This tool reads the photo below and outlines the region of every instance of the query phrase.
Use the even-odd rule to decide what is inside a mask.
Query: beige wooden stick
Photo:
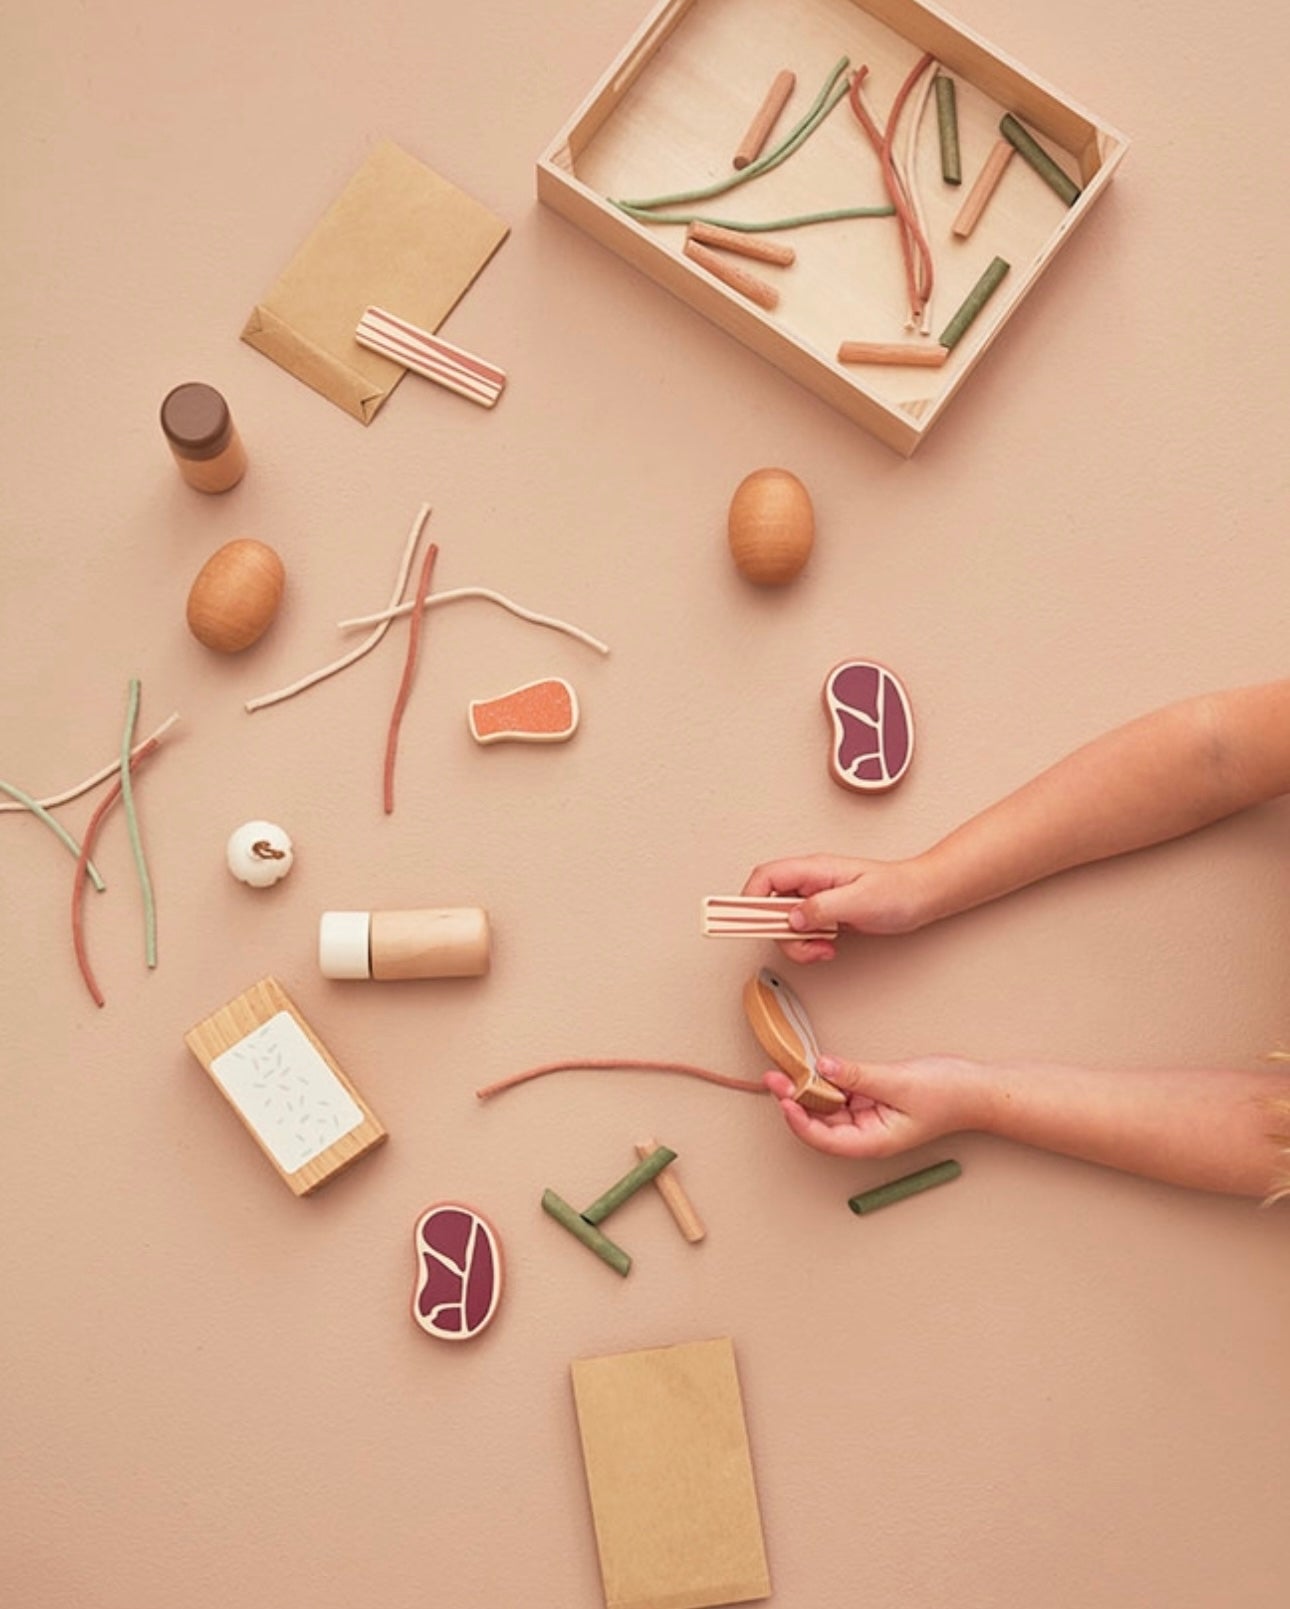
[[[993,147],[964,202],[952,226],[954,237],[965,239],[970,236],[1016,150],[1008,140],[1000,138]]]
[[[796,80],[794,72],[783,70],[776,75],[762,104],[744,136],[733,159],[733,167],[739,171],[750,165],[760,154],[775,124],[795,87]]]
[[[734,264],[727,263],[719,254],[696,242],[687,239],[684,249],[685,254],[715,277],[759,306],[769,311],[775,309],[779,302],[779,292],[774,287]]]
[[[697,1243],[705,1238],[706,1231],[693,1206],[676,1176],[674,1167],[668,1167],[655,1176],[653,1182],[667,1205],[684,1238],[691,1243]],[[636,1142],[635,1151],[642,1162],[660,1147],[654,1139],[645,1139]]]
[[[898,365],[925,367],[940,367],[948,356],[948,351],[938,344],[920,345],[912,343],[880,343],[848,341],[840,345],[837,357],[839,363]]]
[[[795,262],[796,254],[793,247],[767,240],[757,235],[730,229],[701,221],[690,223],[686,238],[708,246],[723,249],[750,259],[780,266],[790,266]]]

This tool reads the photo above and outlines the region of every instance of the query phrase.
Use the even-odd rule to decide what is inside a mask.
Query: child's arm
[[[1290,680],[1202,696],[1163,708],[1091,741],[958,828],[919,857],[889,863],[818,856],[771,862],[756,869],[745,886],[746,893],[801,893],[804,897],[799,924],[805,928],[835,925],[871,932],[907,931],[986,902],[1065,869],[1174,838],[1290,790]],[[825,940],[789,946],[794,960],[827,959],[834,951]]]
[[[1269,1071],[1109,1070],[1022,1063],[981,1064],[956,1058],[928,1058],[912,1062],[856,1065],[823,1059],[819,1069],[849,1096],[845,1109],[823,1118],[810,1116],[791,1097],[791,1084],[781,1072],[765,1075],[791,1130],[807,1143],[830,1154],[861,1158],[886,1157],[957,1131],[982,1132],[1184,1187],[1262,1198],[1285,1185],[1290,1161],[1290,1073]]]

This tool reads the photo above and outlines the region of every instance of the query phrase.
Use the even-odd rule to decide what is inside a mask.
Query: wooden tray
[[[1025,71],[931,5],[896,0],[663,0],[538,161],[538,197],[897,451],[911,455],[1014,310],[1108,184],[1128,145],[1122,135]],[[942,182],[934,96],[920,126],[916,161],[936,273],[931,340],[935,339],[992,258],[1002,256],[1012,267],[997,293],[940,369],[853,367],[835,362],[841,340],[905,341],[904,277],[896,220],[879,218],[816,225],[771,236],[797,247],[797,263],[786,269],[744,264],[781,290],[779,308],[765,313],[683,256],[685,228],[639,223],[612,204],[612,198],[636,199],[698,188],[731,174],[733,152],[777,71],[791,68],[798,84],[771,143],[800,119],[842,55],[869,69],[865,93],[883,122],[902,79],[925,50],[956,83],[963,183],[955,188]],[[887,201],[878,161],[844,101],[797,152],[775,170],[694,209],[714,218],[765,219]],[[1012,112],[1083,188],[1069,208],[1019,156],[1013,159],[975,232],[965,242],[952,238],[951,225],[994,142],[1002,113]]]

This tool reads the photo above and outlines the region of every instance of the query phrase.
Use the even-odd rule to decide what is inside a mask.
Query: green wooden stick
[[[995,257],[978,281],[939,337],[939,344],[948,350],[953,348],[966,332],[1009,271],[1010,266],[1003,258]]]
[[[69,832],[33,797],[17,787],[0,780],[0,791],[8,795],[29,810],[56,834],[75,859],[80,859],[81,846]],[[106,885],[92,862],[87,860],[86,871],[98,892],[104,891]]]
[[[867,1214],[939,1185],[950,1182],[960,1176],[962,1170],[959,1162],[950,1159],[860,1193],[849,1199],[848,1204],[851,1210],[858,1215]]]
[[[999,124],[1000,133],[1012,144],[1017,151],[1063,200],[1070,207],[1081,195],[1081,189],[1011,114],[1005,114]]]
[[[660,1146],[579,1214],[584,1222],[591,1225],[598,1225],[672,1162],[676,1159],[676,1153],[664,1146]]]
[[[552,1190],[546,1189],[542,1198],[542,1207],[546,1212],[624,1278],[630,1270],[631,1260],[629,1255],[590,1224]]]
[[[945,183],[956,186],[962,183],[956,100],[956,86],[952,79],[939,73],[934,80],[936,100],[942,176]]]

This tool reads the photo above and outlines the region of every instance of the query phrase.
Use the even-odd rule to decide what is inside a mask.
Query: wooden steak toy
[[[835,1111],[845,1104],[845,1094],[820,1076],[816,1067],[819,1049],[811,1024],[801,1003],[786,983],[770,969],[764,967],[744,986],[743,1005],[750,1024],[762,1048],[793,1081],[795,1099],[805,1110],[820,1113]]]
[[[899,782],[909,768],[914,752],[913,712],[905,689],[892,671],[875,662],[851,659],[833,667],[823,686],[823,700],[832,722],[829,772],[840,785],[861,792],[883,791]]]
[[[412,1302],[413,1320],[428,1334],[444,1340],[457,1341],[474,1338],[491,1322],[499,1305],[502,1287],[502,1260],[500,1242],[491,1225],[477,1212],[461,1203],[445,1202],[433,1205],[419,1216],[414,1229],[417,1280]]]

